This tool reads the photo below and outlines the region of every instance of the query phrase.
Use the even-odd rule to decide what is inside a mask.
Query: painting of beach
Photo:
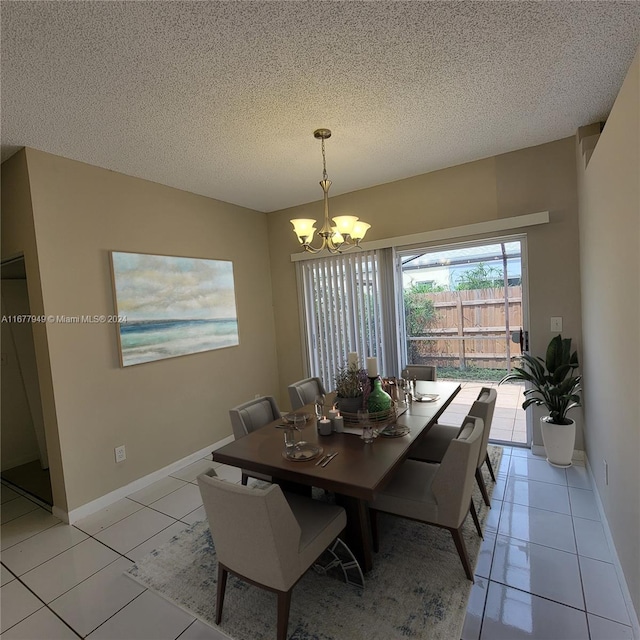
[[[173,357],[238,345],[239,341],[232,262],[228,261],[119,252],[111,252],[113,279],[117,315],[121,320],[118,327],[121,367]]]

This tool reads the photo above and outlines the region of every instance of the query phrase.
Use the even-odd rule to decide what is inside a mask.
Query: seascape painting
[[[183,355],[238,345],[239,341],[232,262],[228,261],[164,256],[123,252],[111,252],[116,311],[119,320],[119,334],[121,365],[128,366]]]

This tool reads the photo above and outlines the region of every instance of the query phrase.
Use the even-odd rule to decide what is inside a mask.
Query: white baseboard
[[[600,517],[613,560],[613,564],[620,584],[630,620],[635,640],[640,640],[640,624],[637,613],[635,610],[621,564],[619,560],[613,539],[602,503],[588,458],[585,456],[586,467],[592,484],[593,491]]]
[[[133,493],[142,489],[187,465],[195,462],[203,458],[212,451],[222,447],[234,440],[233,434],[225,438],[165,467],[111,492],[101,497],[68,512],[54,506],[52,510],[52,514],[66,522],[72,524],[96,512]]]

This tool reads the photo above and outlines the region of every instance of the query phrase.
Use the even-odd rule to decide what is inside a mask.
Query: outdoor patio
[[[492,422],[490,440],[509,442],[516,444],[526,444],[526,426],[525,413],[522,408],[524,385],[517,383],[509,383],[499,386],[497,382],[461,381],[462,389],[442,416],[441,422],[447,424],[460,424],[474,401],[477,397],[482,387],[495,387],[498,393],[495,410]]]

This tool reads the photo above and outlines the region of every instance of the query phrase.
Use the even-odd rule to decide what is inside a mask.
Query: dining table
[[[297,435],[299,440],[322,448],[323,454],[336,453],[327,465],[318,465],[319,457],[304,461],[290,459],[285,452],[282,419],[277,420],[214,451],[213,461],[268,475],[285,489],[310,492],[313,486],[333,493],[337,504],[345,508],[347,519],[344,540],[351,550],[365,573],[373,568],[373,548],[368,506],[378,492],[384,489],[404,460],[410,456],[412,448],[438,419],[460,390],[460,383],[448,381],[415,381],[415,395],[422,399],[398,405],[395,424],[409,428],[406,435],[395,437],[378,436],[368,445],[357,433],[337,432],[322,436],[318,432],[313,404],[297,410],[306,414],[307,419]],[[358,425],[347,424],[348,431],[358,431]]]

